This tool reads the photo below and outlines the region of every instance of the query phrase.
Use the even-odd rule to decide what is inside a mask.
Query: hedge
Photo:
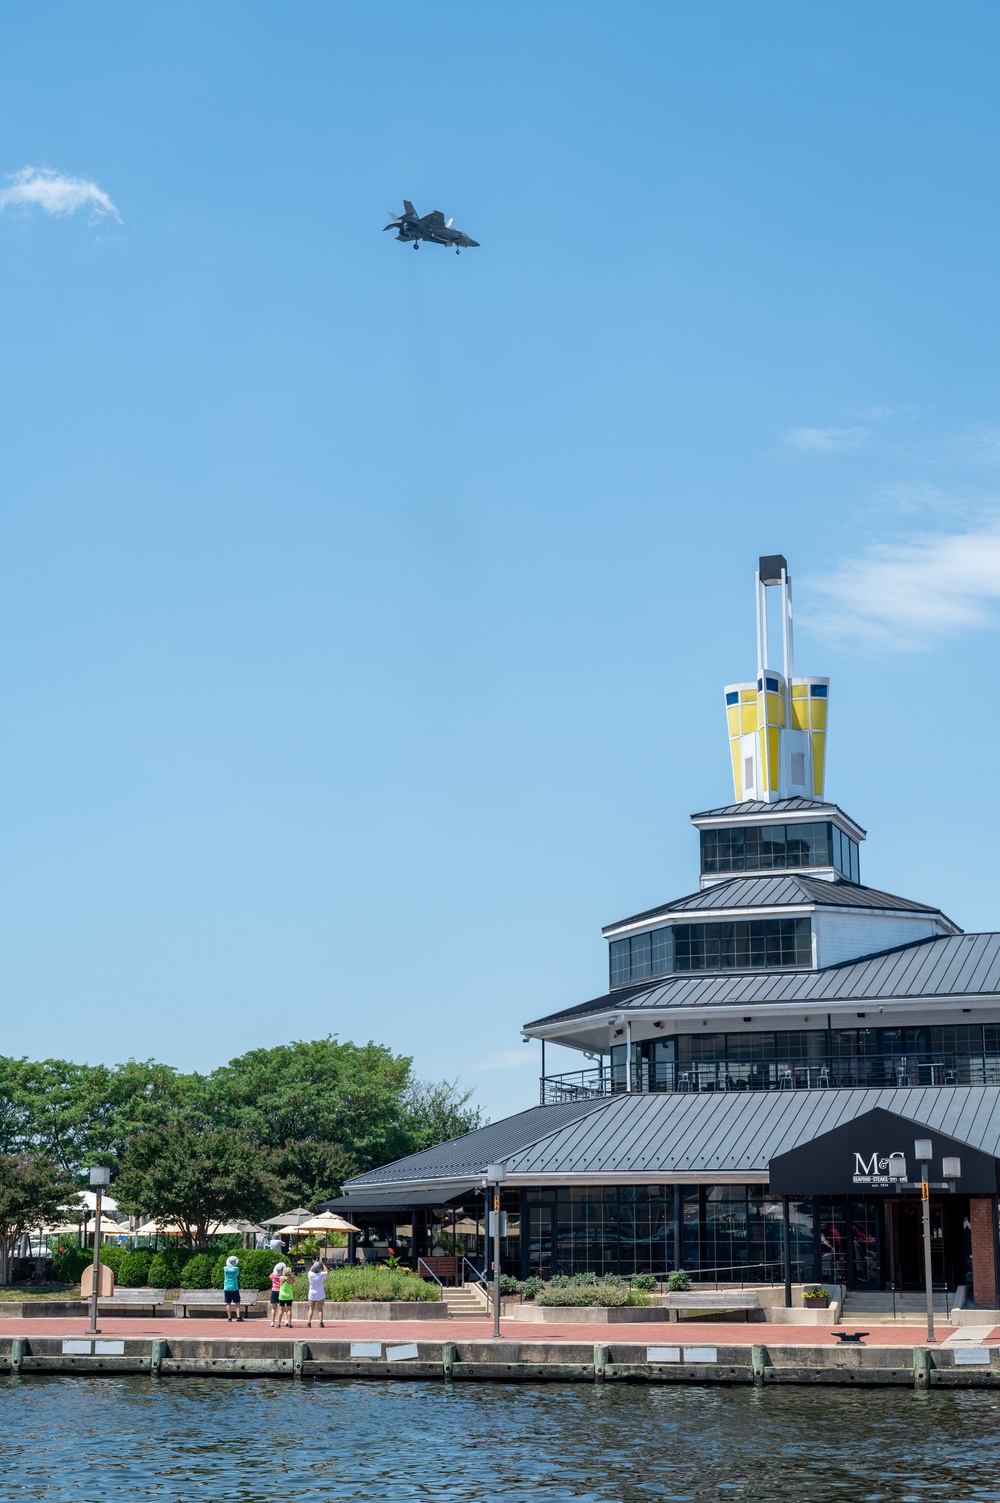
[[[151,1249],[139,1249],[127,1253],[121,1264],[116,1281],[123,1288],[143,1288],[149,1286],[149,1272],[153,1257]]]
[[[265,1291],[270,1289],[270,1277],[275,1264],[283,1260],[281,1254],[266,1249],[234,1250],[239,1260],[240,1278],[240,1287],[244,1289]],[[211,1276],[211,1287],[218,1289],[223,1288],[223,1274],[227,1253],[217,1258],[213,1264]]]
[[[181,1272],[180,1287],[191,1289],[204,1289],[212,1287],[211,1283],[213,1266],[215,1260],[211,1254],[203,1252],[196,1254],[188,1260]]]
[[[410,1301],[437,1302],[441,1301],[441,1290],[439,1286],[406,1269],[390,1269],[379,1266],[373,1267],[337,1267],[328,1274],[326,1280],[326,1298],[334,1302],[405,1300]],[[309,1283],[304,1273],[296,1279],[295,1298],[308,1298],[307,1292],[299,1295],[299,1287],[306,1291]]]

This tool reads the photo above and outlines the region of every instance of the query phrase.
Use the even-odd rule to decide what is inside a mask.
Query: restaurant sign
[[[774,1155],[768,1166],[770,1190],[778,1195],[899,1194],[900,1180],[890,1175],[890,1158],[897,1153],[905,1157],[908,1182],[919,1179],[919,1167],[914,1155],[914,1143],[919,1137],[932,1139],[931,1181],[944,1180],[942,1158],[953,1155],[962,1158],[961,1191],[974,1194],[997,1193],[999,1160],[966,1142],[884,1108],[874,1108],[831,1130],[807,1137],[789,1150]]]

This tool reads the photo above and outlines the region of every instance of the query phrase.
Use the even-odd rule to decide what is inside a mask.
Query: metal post
[[[680,1184],[674,1184],[673,1224],[674,1252],[674,1265],[675,1271],[683,1269],[683,1192]]]
[[[931,1238],[929,1206],[929,1163],[921,1162],[921,1182],[923,1236],[927,1311],[927,1341],[931,1343],[935,1342],[934,1325]]]
[[[633,1087],[632,1033],[631,1030],[631,1019],[626,1020],[626,1047],[627,1051],[626,1060],[626,1089],[627,1093],[632,1093]]]
[[[792,1305],[791,1248],[790,1225],[789,1198],[786,1194],[782,1199],[783,1221],[782,1231],[783,1239],[784,1289],[785,1308],[789,1309]]]
[[[494,1286],[493,1290],[494,1320],[493,1339],[500,1339],[501,1334],[500,1327],[500,1196],[499,1186],[495,1185],[493,1193],[493,1230]]]
[[[87,1334],[99,1334],[98,1319],[99,1276],[100,1270],[99,1260],[101,1228],[102,1202],[101,1189],[99,1185],[96,1190],[95,1223],[93,1266],[93,1285],[91,1299],[90,1324]]]
[[[992,1241],[994,1276],[994,1302],[1000,1302],[1000,1197],[995,1194],[991,1196]]]

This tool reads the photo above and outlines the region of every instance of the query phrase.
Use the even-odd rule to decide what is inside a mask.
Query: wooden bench
[[[199,1308],[225,1307],[224,1293],[220,1290],[187,1290],[181,1289],[175,1299],[175,1314],[179,1308],[182,1318],[186,1318],[188,1306]],[[257,1304],[259,1290],[240,1290],[240,1310],[244,1310]]]
[[[424,1277],[429,1277],[433,1274],[443,1284],[449,1283],[457,1285],[459,1281],[459,1257],[450,1255],[429,1255],[418,1259],[417,1273]]]
[[[151,1288],[117,1288],[110,1296],[102,1295],[97,1296],[99,1309],[114,1311],[123,1308],[148,1307],[155,1313],[157,1307],[165,1302],[166,1290]]]
[[[666,1305],[674,1320],[679,1320],[681,1310],[694,1310],[710,1313],[729,1313],[736,1310],[744,1311],[745,1319],[750,1320],[750,1311],[758,1309],[757,1292],[741,1290],[697,1291],[671,1291],[666,1298]]]

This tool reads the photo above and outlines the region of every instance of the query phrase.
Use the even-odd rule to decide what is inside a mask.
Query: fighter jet
[[[418,216],[411,202],[404,200],[404,215],[396,216],[389,210],[391,222],[383,230],[397,229],[397,241],[412,242],[416,250],[421,240],[446,246],[454,246],[458,255],[461,247],[476,247],[480,244],[459,230],[452,228],[453,218],[445,220],[442,212],[437,210],[422,217]]]

